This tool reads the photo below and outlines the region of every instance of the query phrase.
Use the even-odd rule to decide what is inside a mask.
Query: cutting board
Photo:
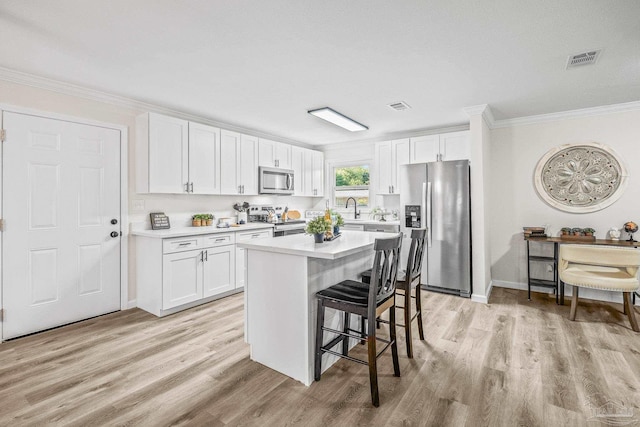
[[[301,214],[299,211],[295,210],[289,210],[287,214],[288,219],[300,219],[301,215]]]

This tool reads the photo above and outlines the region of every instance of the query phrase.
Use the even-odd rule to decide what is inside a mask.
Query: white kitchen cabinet
[[[411,163],[422,163],[438,161],[461,160],[470,159],[470,138],[469,131],[461,131],[442,134],[411,138]]]
[[[291,168],[294,172],[294,196],[308,196],[306,173],[307,167],[305,163],[306,152],[310,150],[295,146],[291,146]],[[308,182],[310,188],[311,183],[310,178]]]
[[[259,153],[258,160],[259,166],[270,167],[277,167],[287,169],[291,169],[292,163],[291,159],[292,153],[292,145],[261,138],[259,140]]]
[[[203,287],[202,250],[189,250],[191,251],[178,252],[164,255],[162,265],[163,274],[162,287],[162,309],[169,309],[201,299],[203,294]]]
[[[311,150],[311,161],[312,169],[311,178],[312,176],[311,194],[309,195],[316,197],[324,197],[324,153],[319,151]]]
[[[322,152],[303,148],[295,146],[291,146],[291,168],[294,172],[294,196],[320,197],[323,196],[324,160],[324,156]]]
[[[400,171],[400,165],[408,164],[410,159],[410,139],[401,139],[390,141],[380,142],[375,145],[375,168],[376,194],[399,194],[400,191],[398,175]]]
[[[221,194],[233,194],[258,195],[258,138],[222,129],[221,132],[220,155],[221,163],[220,167],[221,175],[220,180]]]
[[[147,113],[137,117],[136,166],[136,189],[138,193],[179,193],[220,194],[220,129],[154,113]]]
[[[139,307],[157,316],[163,316],[236,292],[236,233],[232,232],[170,238],[143,237],[138,235],[136,242],[137,280],[137,303]],[[270,234],[272,229],[265,230]]]
[[[236,247],[235,266],[235,288],[238,289],[244,288],[245,284],[245,249],[243,248]],[[236,243],[257,239],[272,237],[273,233],[271,229],[266,230],[256,230],[249,232],[238,232],[236,236]]]
[[[230,244],[217,247],[205,249],[204,253],[203,272],[203,298],[217,295],[235,289],[236,285],[235,275],[236,273],[236,248],[234,244]]]

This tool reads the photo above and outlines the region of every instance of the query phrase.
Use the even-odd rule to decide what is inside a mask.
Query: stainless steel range
[[[295,220],[289,220],[283,221],[282,216],[285,211],[286,207],[277,205],[251,205],[248,212],[248,216],[249,222],[262,222],[274,224],[274,237],[278,237],[295,234],[303,234],[306,226],[305,221],[301,219]]]

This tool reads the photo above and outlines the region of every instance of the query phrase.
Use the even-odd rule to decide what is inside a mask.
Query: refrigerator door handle
[[[426,200],[422,200],[422,205],[426,210],[426,216],[422,217],[427,219],[425,225],[427,229],[427,235],[428,247],[432,247],[432,182],[423,183],[423,197],[424,198],[426,194]],[[424,190],[426,184],[426,193]],[[422,214],[424,215],[424,211]]]

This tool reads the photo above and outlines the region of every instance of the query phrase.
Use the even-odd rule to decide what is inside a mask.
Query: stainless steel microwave
[[[294,170],[268,167],[259,167],[259,194],[275,194],[292,195],[294,191]]]

